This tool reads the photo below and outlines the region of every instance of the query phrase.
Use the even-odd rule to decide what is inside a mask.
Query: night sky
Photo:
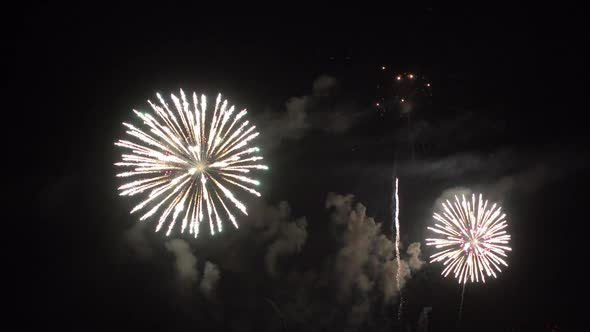
[[[398,294],[384,295],[383,261],[372,270],[362,261],[379,256],[359,247],[392,237],[392,178],[399,176],[403,259],[411,259],[406,250],[412,243],[421,243],[420,261],[434,252],[424,244],[438,198],[462,190],[480,192],[504,207],[512,237],[507,269],[485,284],[467,284],[461,327],[467,331],[567,330],[576,324],[582,306],[586,264],[585,243],[588,167],[586,104],[574,101],[584,94],[579,81],[576,17],[563,24],[531,13],[506,15],[446,11],[427,6],[370,16],[315,15],[214,16],[219,12],[195,6],[178,8],[82,8],[39,6],[25,10],[9,53],[9,70],[18,89],[6,127],[18,132],[16,157],[34,161],[10,165],[9,178],[26,173],[17,193],[36,211],[28,222],[22,215],[5,222],[23,224],[23,232],[10,235],[10,251],[23,255],[10,271],[23,286],[15,290],[15,306],[24,312],[20,323],[63,330],[192,331],[206,329],[233,331],[280,331],[284,322],[288,331],[420,331],[422,310],[429,306],[428,331],[455,330],[461,289],[454,279],[440,277],[441,265],[426,263],[409,274],[403,289],[404,315],[397,321]],[[245,108],[262,133],[259,141],[271,170],[261,175],[262,198],[244,198],[253,213],[240,220],[243,227],[212,236],[205,232],[197,239],[177,234],[169,238],[153,232],[154,222],[138,226],[136,216],[128,213],[136,201],[118,196],[115,164],[122,153],[112,144],[124,135],[123,121],[135,121],[131,109],[148,109],[147,100],[183,90],[213,95],[220,92],[238,107]],[[384,88],[398,72],[422,74],[432,85],[432,95],[417,100],[408,120]],[[363,203],[376,237],[366,238],[347,227],[349,211],[333,202],[354,194],[348,209]],[[380,97],[394,105],[381,113],[374,105]],[[188,279],[177,269],[189,259],[189,273],[195,274]],[[277,257],[270,253],[284,244]]]

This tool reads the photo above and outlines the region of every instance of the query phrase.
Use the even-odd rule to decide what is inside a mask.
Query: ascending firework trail
[[[463,285],[461,295],[461,300],[459,309],[458,320],[460,322],[462,314],[462,311],[464,299],[464,295],[465,291],[466,283],[463,283]]]
[[[396,232],[395,245],[397,265],[396,278],[396,283],[400,297],[400,300],[398,312],[398,320],[400,320],[402,313],[403,299],[401,291],[401,275],[400,271],[401,269],[400,244],[400,236],[399,213],[399,204],[398,183],[398,179],[396,176],[395,181],[395,224]]]

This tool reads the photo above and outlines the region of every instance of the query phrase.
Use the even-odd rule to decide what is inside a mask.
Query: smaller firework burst
[[[466,283],[469,279],[473,282],[485,281],[485,276],[497,278],[496,271],[501,272],[500,265],[509,266],[502,257],[507,258],[506,251],[512,251],[507,245],[511,236],[504,230],[507,226],[506,215],[501,212],[501,207],[494,204],[488,208],[488,200],[483,201],[481,193],[476,203],[476,197],[474,193],[469,202],[463,194],[461,201],[456,195],[454,203],[447,200],[442,206],[444,210],[443,214],[434,213],[434,219],[438,221],[434,227],[427,228],[442,237],[426,239],[427,245],[435,246],[439,251],[431,256],[431,262],[437,262],[442,261],[445,267],[442,273],[445,277],[452,271],[460,283]]]

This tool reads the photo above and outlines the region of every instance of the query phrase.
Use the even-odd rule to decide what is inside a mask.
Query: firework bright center
[[[188,171],[190,175],[199,174],[205,172],[207,169],[208,165],[202,162],[198,162],[193,166],[195,167],[190,168]]]
[[[198,162],[200,163],[197,163],[196,167],[195,167],[198,172],[202,172],[206,170],[207,166],[205,163],[204,163]]]
[[[463,243],[463,248],[465,251],[469,251],[469,250],[473,251],[477,249],[475,248],[478,248],[481,242],[476,238],[467,238],[462,241]]]

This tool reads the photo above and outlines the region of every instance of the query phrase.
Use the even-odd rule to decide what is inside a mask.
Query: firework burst
[[[442,273],[445,277],[452,271],[460,283],[466,283],[469,279],[473,282],[485,281],[485,276],[496,278],[496,271],[501,272],[500,265],[508,266],[506,262],[502,257],[507,258],[506,251],[511,251],[510,247],[506,246],[511,238],[505,229],[507,226],[506,215],[501,212],[501,207],[494,204],[488,208],[488,200],[483,201],[481,193],[477,202],[474,193],[469,202],[463,194],[461,201],[456,195],[454,202],[447,201],[442,204],[444,211],[442,215],[435,212],[433,218],[439,222],[433,227],[427,228],[443,237],[426,239],[427,245],[433,245],[440,251],[431,256],[431,262],[437,262],[442,261],[445,267]]]
[[[253,170],[267,170],[267,166],[257,163],[264,158],[258,155],[259,148],[250,146],[251,141],[260,134],[244,119],[247,110],[237,111],[218,95],[212,114],[207,114],[207,96],[192,94],[192,104],[181,89],[180,96],[170,95],[175,107],[170,107],[158,93],[159,105],[147,100],[156,115],[134,111],[143,122],[142,129],[127,123],[123,123],[131,140],[120,140],[114,144],[129,152],[122,154],[122,161],[114,165],[127,169],[116,176],[133,179],[118,188],[121,196],[143,195],[143,199],[130,213],[145,210],[139,220],[144,220],[158,213],[157,232],[169,221],[166,235],[170,235],[177,221],[181,221],[181,233],[187,230],[197,238],[200,225],[204,218],[208,219],[211,234],[222,231],[224,218],[228,218],[237,229],[238,223],[231,211],[233,206],[247,216],[246,206],[234,196],[232,190],[238,188],[260,197],[261,194],[251,187],[259,185],[259,181],[244,175]]]

